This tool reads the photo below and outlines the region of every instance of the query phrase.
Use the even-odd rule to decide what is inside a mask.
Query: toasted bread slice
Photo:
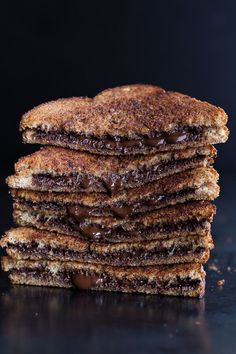
[[[43,104],[26,113],[22,118],[21,125],[24,141],[28,143],[36,143],[61,146],[101,154],[133,154],[142,153],[146,154],[165,150],[180,149],[189,146],[199,146],[218,143],[227,141],[228,131],[225,125],[227,121],[227,116],[223,109],[179,93],[167,91],[155,86],[138,84],[119,87],[103,91],[92,99],[86,98],[75,98],[61,99]]]
[[[201,263],[205,263],[209,257],[209,252],[213,247],[213,242],[210,235],[204,236],[194,235],[169,239],[151,241],[127,243],[101,243],[87,241],[71,236],[42,231],[32,228],[19,227],[14,229],[9,230],[1,240],[0,245],[5,248],[8,255],[14,258],[36,260],[42,259],[49,260],[72,261],[78,261],[99,264],[105,264],[115,266],[141,266],[163,264],[186,263],[192,262]]]
[[[78,152],[67,149],[52,147],[43,148],[36,152],[20,159],[15,166],[16,174],[6,179],[9,186],[15,188],[23,188],[32,190],[70,192],[102,192],[110,194],[114,194],[122,190],[141,186],[169,175],[189,169],[211,164],[217,151],[211,146],[206,146],[201,148],[197,148],[174,152],[166,152],[144,157],[139,155],[138,157],[132,158],[128,156],[124,157],[107,157],[103,156],[97,159],[97,156],[82,152]]]
[[[69,214],[60,215],[44,212],[36,212],[22,209],[15,206],[13,214],[15,223],[20,226],[28,226],[35,227],[39,229],[78,237],[82,239],[106,242],[132,242],[180,237],[189,237],[192,235],[199,235],[204,236],[210,233],[212,219],[215,212],[215,206],[208,202],[204,201],[200,202],[191,202],[163,208],[149,213],[139,214],[131,219],[126,220],[122,219],[118,220],[111,217],[93,217],[92,220],[78,219]]]
[[[62,215],[68,214],[74,218],[81,219],[92,220],[94,216],[104,217],[109,216],[120,219],[126,219],[132,217],[136,214],[154,210],[179,203],[183,203],[193,200],[213,200],[219,195],[219,186],[217,185],[218,175],[216,171],[212,168],[198,168],[179,173],[156,181],[137,188],[122,191],[112,196],[102,193],[67,193],[45,192],[38,192],[18,189],[12,189],[11,192],[14,200],[15,208],[36,212],[45,211],[55,214]]]
[[[10,281],[14,284],[21,284],[41,286],[49,286],[67,288],[76,288],[80,290],[99,290],[143,293],[150,294],[156,294],[180,296],[201,297],[204,295],[205,285],[205,272],[201,264],[193,263],[174,265],[167,265],[147,267],[115,267],[76,262],[65,262],[41,260],[40,261],[18,260],[7,257],[2,257],[2,267],[4,271],[9,272]]]

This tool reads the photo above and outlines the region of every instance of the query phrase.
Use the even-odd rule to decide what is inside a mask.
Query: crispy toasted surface
[[[116,135],[125,136],[128,134],[147,134],[154,131],[167,131],[178,125],[186,126],[187,125],[194,126],[198,125],[211,126],[221,126],[227,123],[227,115],[222,109],[179,93],[167,91],[155,86],[149,85],[136,84],[119,87],[103,91],[92,99],[84,98],[75,98],[61,99],[43,104],[26,113],[23,117],[21,123],[21,129],[42,127],[46,130],[51,129],[61,129],[78,133],[92,134],[97,136],[110,135]],[[130,129],[127,133],[127,125]]]
[[[116,193],[121,190],[127,188],[134,188],[149,182],[192,168],[209,165],[213,162],[212,158],[215,154],[215,149],[211,146],[207,146],[203,148],[190,149],[173,153],[161,153],[144,158],[140,156],[133,159],[129,157],[120,158],[118,157],[102,157],[98,159],[95,155],[73,151],[72,150],[52,147],[42,149],[32,154],[22,158],[15,165],[16,174],[8,178],[7,182],[10,187],[17,188],[23,188],[35,190],[42,190],[78,192],[99,192]]]
[[[101,225],[104,227],[116,227],[121,226],[127,230],[130,230],[137,227],[154,225],[160,223],[172,223],[180,221],[185,221],[195,219],[199,220],[206,219],[212,221],[213,217],[216,212],[216,206],[207,201],[192,201],[190,202],[184,203],[170,206],[145,213],[136,214],[132,218],[126,219],[116,218],[107,216],[101,217],[97,216],[91,216],[88,218],[78,219],[78,221],[82,221],[88,223]],[[29,212],[33,210],[25,208],[20,204],[15,203],[14,206],[14,212]],[[36,212],[35,215],[44,215],[50,217],[59,215],[57,213],[49,212],[44,209],[40,209],[42,210]],[[59,214],[61,216],[68,216],[72,217],[70,213],[65,211]]]
[[[82,205],[88,207],[104,207],[117,204],[118,203],[125,203],[129,205],[137,201],[146,200],[155,195],[164,196],[173,193],[177,193],[183,190],[189,189],[193,190],[193,194],[191,198],[196,200],[200,199],[213,200],[219,195],[219,188],[217,184],[218,174],[213,168],[196,168],[167,177],[145,185],[140,187],[122,191],[114,195],[110,196],[105,193],[60,193],[38,192],[22,189],[12,189],[11,193],[15,201],[29,201],[35,203],[34,207],[38,210],[36,203],[51,202],[59,204],[59,209],[67,205]],[[171,202],[173,203],[186,201],[185,198],[176,198]],[[12,179],[8,181],[9,186],[14,187],[14,180]],[[158,204],[160,207],[165,206],[160,203],[161,199]]]
[[[104,290],[130,292],[138,292],[155,294],[176,295],[199,297],[203,296],[205,285],[205,273],[203,268],[200,264],[196,263],[173,265],[162,265],[162,266],[123,268],[106,266],[75,262],[59,262],[42,260],[40,261],[18,260],[3,256],[1,261],[3,270],[10,272],[10,278],[13,284],[26,284],[43,286],[76,287],[80,289]],[[83,287],[78,282],[78,278],[83,281]]]
[[[74,173],[82,173],[86,172],[93,175],[100,176],[111,173],[120,174],[135,170],[144,166],[147,168],[155,165],[160,162],[186,159],[198,156],[216,157],[216,150],[213,146],[209,145],[204,147],[190,148],[185,150],[168,152],[162,152],[148,156],[139,155],[134,157],[126,156],[122,157],[110,156],[100,156],[99,158],[95,155],[84,152],[79,152],[67,149],[54,147],[46,147],[41,149],[30,155],[20,158],[18,162],[15,165],[15,171],[18,172],[26,171],[30,169],[36,173],[49,173],[63,175]]]
[[[75,98],[61,99],[38,106],[24,115],[21,121],[21,130],[23,130],[23,138],[25,142],[66,147],[77,150],[89,151],[95,154],[108,155],[129,155],[154,153],[158,151],[165,151],[225,142],[228,137],[228,130],[225,125],[227,121],[227,115],[222,109],[179,93],[166,91],[158,87],[150,85],[130,85],[111,89],[105,90],[92,99]]]
[[[142,267],[134,267],[130,268],[126,267],[114,267],[106,265],[107,266],[96,264],[87,263],[79,262],[65,262],[55,261],[41,260],[37,261],[27,260],[19,260],[5,256],[1,258],[1,263],[3,271],[8,271],[12,269],[31,268],[49,267],[55,271],[63,269],[71,269],[76,270],[85,269],[89,269],[95,272],[107,272],[115,274],[121,278],[126,275],[130,274],[131,275],[138,276],[147,275],[151,277],[158,276],[168,279],[176,275],[184,275],[186,271],[193,277],[200,272],[203,275],[205,275],[202,265],[198,263],[191,263],[168,265],[161,265]]]
[[[6,247],[7,254],[13,258],[37,260],[42,259],[68,261],[74,261],[72,260],[101,264],[106,264],[114,266],[130,266],[183,263],[192,262],[205,263],[209,257],[209,250],[213,248],[213,242],[210,235],[205,236],[193,235],[190,237],[180,237],[173,239],[126,243],[99,243],[86,241],[70,236],[47,232],[29,228],[19,227],[8,231],[2,239],[0,243],[1,247]]]
[[[95,217],[91,220],[78,219],[69,215],[59,216],[54,214],[50,214],[17,209],[14,210],[13,216],[16,224],[22,226],[31,226],[43,230],[75,236],[80,238],[97,242],[132,242],[149,240],[173,238],[178,237],[189,237],[192,235],[200,235],[202,236],[210,234],[210,225],[215,211],[215,207],[209,203],[205,202],[193,202],[188,205],[183,204],[178,207],[172,207],[161,209],[156,212],[146,213],[135,217],[131,220],[124,221],[114,220],[108,217],[104,219]]]

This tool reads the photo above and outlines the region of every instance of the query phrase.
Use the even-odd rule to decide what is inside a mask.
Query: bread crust
[[[18,260],[8,257],[2,257],[1,261],[3,270],[9,272],[10,281],[14,284],[23,284],[41,286],[50,286],[68,288],[74,287],[71,274],[77,275],[81,274],[89,276],[96,276],[102,280],[92,287],[92,290],[100,290],[130,292],[138,292],[150,294],[161,294],[179,296],[201,297],[204,295],[205,283],[205,272],[201,264],[195,263],[190,263],[174,265],[163,265],[148,267],[135,267],[129,268],[115,267],[98,265],[86,263],[49,261],[44,260],[38,261]],[[157,286],[150,288],[149,283],[162,281],[171,283],[179,279],[187,279],[198,280],[198,285],[194,287],[182,286],[183,287],[161,289]],[[108,286],[103,282],[108,277],[115,279],[123,285],[119,288],[118,286]],[[147,282],[143,286],[135,284],[135,279],[143,279]],[[59,275],[64,272],[70,275],[65,282]],[[124,285],[126,280],[134,284],[133,288]],[[41,274],[39,279],[33,271],[40,270]],[[31,273],[25,273],[26,268]],[[42,276],[46,273],[46,277]]]
[[[184,154],[180,152],[175,155],[169,155],[167,160],[163,161],[164,165],[159,164],[158,157],[152,156],[148,159],[137,159],[129,162],[125,160],[120,164],[120,159],[114,157],[110,158],[101,159],[86,153],[79,153],[65,149],[57,148],[53,147],[49,148],[44,148],[32,154],[22,158],[15,164],[15,175],[8,177],[6,181],[9,187],[15,188],[44,191],[70,192],[105,192],[109,194],[116,194],[123,189],[131,189],[148,183],[192,168],[205,167],[213,162],[212,157],[215,153],[215,149],[209,146],[202,149],[187,150]]]
[[[185,221],[193,219],[201,220],[202,219],[209,219],[211,222],[216,212],[216,206],[207,201],[193,201],[185,203],[174,205],[169,206],[152,211],[137,214],[132,217],[128,219],[116,218],[108,216],[101,217],[97,216],[82,219],[88,223],[101,225],[104,227],[116,227],[121,226],[126,228],[129,230],[136,227],[135,225],[139,226],[143,225],[147,226],[154,225],[157,223],[172,223],[180,221]],[[36,215],[44,215],[49,217],[56,216],[65,216],[70,215],[65,212],[57,213],[52,211],[48,211],[44,209],[41,209],[35,212]],[[13,208],[14,212],[33,212],[33,210],[29,208],[24,207],[20,204],[15,203]]]
[[[189,237],[180,237],[173,239],[169,239],[128,243],[99,243],[82,240],[71,236],[42,231],[31,228],[18,227],[18,228],[9,230],[3,237],[0,242],[1,247],[6,247],[7,254],[13,258],[37,260],[42,259],[68,261],[79,261],[100,264],[106,264],[114,266],[141,266],[163,264],[188,263],[188,262],[205,263],[209,257],[209,252],[213,247],[212,237],[209,235],[205,236],[193,235]],[[177,253],[181,248],[181,254]]]
[[[226,124],[227,120],[227,116],[223,109],[195,99],[183,94],[164,90],[159,87],[151,85],[136,84],[123,86],[103,91],[92,99],[86,98],[72,98],[62,99],[42,104],[26,113],[21,120],[21,130],[42,127],[46,130],[59,128],[71,132],[90,134],[97,136],[112,135],[127,136],[127,134],[132,136],[136,134],[147,134],[154,131],[168,131],[177,125],[186,126],[196,126],[200,125],[207,126],[222,126]]]
[[[21,200],[32,201],[36,203],[47,202],[55,202],[61,205],[77,205],[77,204],[89,207],[101,207],[113,205],[116,203],[123,203],[128,202],[129,205],[133,202],[147,199],[154,195],[163,195],[178,192],[185,189],[193,189],[195,199],[204,199],[211,200],[216,198],[219,193],[219,188],[217,184],[218,178],[218,173],[212,168],[196,168],[179,173],[156,181],[137,188],[129,189],[110,196],[105,193],[67,193],[45,192],[40,192],[23,189],[12,189],[11,194],[15,200]],[[12,179],[8,179],[8,183],[10,187],[14,187],[14,176]],[[184,198],[182,201],[174,199],[173,203],[186,201]],[[194,189],[198,189],[195,194]]]
[[[153,155],[145,156],[141,155],[135,156],[102,156],[98,158],[97,156],[89,153],[75,151],[67,149],[55,147],[44,147],[29,155],[20,158],[15,165],[15,171],[18,173],[30,170],[34,173],[49,173],[61,175],[65,175],[73,173],[85,173],[100,177],[107,174],[114,174],[121,175],[128,172],[134,171],[143,167],[148,168],[156,165],[161,162],[175,161],[180,160],[193,158],[199,156],[203,156],[212,158],[216,157],[216,149],[210,145],[203,146],[205,147],[191,148],[185,150],[168,152],[161,152]]]

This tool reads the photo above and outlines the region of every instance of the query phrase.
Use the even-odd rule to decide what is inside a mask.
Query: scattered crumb
[[[219,274],[221,274],[221,272],[217,265],[213,263],[209,264],[208,265],[208,269],[216,272]]]
[[[38,313],[36,311],[35,316],[38,316]]]
[[[223,279],[219,280],[218,280],[216,284],[217,284],[218,287],[223,287],[225,283],[225,280]]]
[[[231,271],[231,267],[229,265],[227,268],[227,271],[231,272],[229,271]]]
[[[196,326],[197,325],[200,325],[202,323],[199,321],[195,321]]]

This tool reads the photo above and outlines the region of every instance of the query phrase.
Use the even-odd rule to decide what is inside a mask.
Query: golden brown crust
[[[213,161],[212,157],[216,154],[216,150],[211,146],[205,146],[204,148],[188,149],[183,151],[162,153],[154,155],[150,155],[145,158],[139,156],[135,158],[125,157],[123,159],[118,157],[107,157],[101,156],[99,159],[94,155],[87,153],[82,153],[66,149],[53,147],[43,148],[36,152],[20,159],[15,165],[16,174],[6,179],[8,184],[11,188],[22,188],[34,190],[46,190],[63,192],[108,192],[109,188],[113,188],[112,193],[116,193],[121,190],[127,188],[134,188],[139,186],[191,168],[204,167],[210,165]],[[45,178],[35,183],[34,175],[46,176],[46,181]],[[61,182],[57,177],[65,179]]]
[[[21,129],[44,127],[44,129],[57,128],[78,133],[92,134],[97,136],[110,135],[117,135],[124,136],[138,134],[146,134],[152,131],[167,131],[178,125],[185,126],[195,126],[199,125],[210,126],[221,126],[227,123],[227,115],[222,109],[179,93],[167,91],[151,85],[146,85],[139,84],[124,86],[106,90],[97,95],[94,99],[82,98],[74,98],[62,99],[43,104],[26,113],[23,117],[21,123]],[[127,125],[130,129],[127,133]]]
[[[73,261],[69,262],[52,261],[44,260],[37,261],[29,260],[19,260],[15,258],[5,256],[1,258],[1,263],[3,271],[8,271],[13,268],[17,269],[24,268],[33,268],[41,266],[45,267],[49,266],[55,270],[60,268],[63,269],[71,269],[75,270],[84,269],[90,269],[96,272],[104,272],[104,269],[111,273],[115,273],[121,278],[129,272],[136,276],[141,276],[145,274],[152,276],[158,275],[166,279],[170,277],[175,274],[182,275],[186,272],[191,272],[192,277],[200,272],[203,276],[205,273],[201,264],[197,263],[191,263],[168,265],[160,265],[141,267],[128,268],[126,267],[114,267],[107,265],[106,266],[97,264],[78,262]]]
[[[25,209],[14,207],[13,217],[16,224],[22,226],[36,227],[37,229],[50,231],[73,236],[88,240],[93,240],[97,242],[131,242],[164,239],[179,237],[189,237],[192,235],[200,235],[202,236],[210,234],[210,225],[216,208],[208,202],[202,202],[192,202],[157,210],[159,211],[135,215],[132,219],[125,220],[115,219],[111,217],[95,217],[79,220],[66,213],[59,216],[53,213],[48,213],[44,211],[35,212]]]
[[[91,207],[92,206],[102,206],[111,205],[115,203],[129,201],[129,203],[139,200],[147,198],[152,195],[157,194],[163,195],[180,191],[189,188],[197,189],[201,187],[201,189],[194,194],[196,199],[204,199],[211,200],[216,198],[219,193],[219,188],[216,184],[218,180],[218,173],[212,168],[197,168],[182,172],[173,175],[139,187],[123,191],[111,196],[104,193],[71,193],[39,192],[30,191],[25,189],[20,190],[12,189],[11,191],[13,198],[18,198],[36,202],[50,201],[57,202],[63,205],[68,204],[79,204]],[[10,187],[14,187],[14,179],[12,178],[7,180]]]
[[[134,171],[142,167],[148,168],[156,165],[161,162],[174,161],[174,160],[189,159],[197,156],[216,157],[216,149],[210,145],[206,146],[197,148],[190,148],[185,150],[168,152],[161,152],[154,155],[145,156],[141,155],[135,156],[125,156],[121,157],[111,156],[100,156],[99,158],[95,155],[89,153],[73,151],[68,149],[53,147],[48,147],[42,148],[30,155],[20,158],[18,162],[15,165],[15,170],[17,173],[30,170],[34,173],[49,173],[63,175],[74,173],[86,173],[101,177],[101,176],[112,173],[119,175],[130,171]]]
[[[114,266],[139,266],[161,264],[170,264],[190,262],[205,263],[209,257],[209,250],[213,248],[213,241],[210,235],[205,236],[193,235],[187,237],[180,237],[173,239],[169,239],[128,243],[100,243],[85,241],[71,236],[42,231],[31,228],[19,227],[6,232],[0,243],[1,247],[6,247],[7,254],[13,258],[37,260],[41,259],[67,261],[73,261],[73,260],[92,263],[107,264]],[[181,254],[177,254],[179,249],[181,249]],[[17,248],[20,244],[22,248]]]
[[[189,220],[194,219],[200,220],[205,219],[212,221],[213,217],[216,212],[216,206],[207,201],[191,201],[193,202],[184,203],[170,206],[153,211],[148,212],[134,215],[131,219],[117,219],[113,217],[106,216],[102,217],[96,216],[83,219],[83,220],[90,221],[91,223],[103,225],[105,227],[115,227],[120,226],[125,227],[128,231],[138,226],[147,226],[154,225],[158,223],[172,223],[181,221],[185,221]],[[26,208],[19,204],[15,203],[14,206],[14,213],[26,211],[30,213],[30,210]],[[37,215],[45,215],[49,217],[57,215],[57,213],[49,212],[44,209],[37,213]],[[65,216],[68,214],[62,212],[58,215]]]
[[[58,275],[64,272],[76,274],[96,274],[101,280],[108,275],[111,279],[115,279],[124,284],[124,280],[134,281],[136,279],[145,278],[149,282],[158,281],[172,282],[178,279],[185,279],[198,280],[200,285],[193,287],[189,287],[185,286],[177,288],[161,289],[156,287],[151,290],[149,286],[139,286],[135,285],[133,289],[124,287],[120,289],[124,292],[138,292],[158,294],[159,293],[167,295],[177,295],[199,297],[203,296],[204,292],[205,278],[205,273],[203,267],[197,263],[193,263],[173,265],[166,265],[147,267],[140,267],[126,268],[97,265],[85,263],[73,262],[40,261],[18,260],[7,257],[2,257],[2,267],[4,271],[10,272],[10,278],[13,284],[25,284],[43,286],[55,286],[68,288],[74,286],[71,280],[67,281],[63,281]],[[41,275],[45,274],[53,274],[53,276],[42,277],[38,278],[30,274],[25,274],[25,269],[31,270],[40,269]],[[100,287],[93,288],[93,290],[105,290],[118,291],[117,287],[106,288],[103,281],[100,281]]]

